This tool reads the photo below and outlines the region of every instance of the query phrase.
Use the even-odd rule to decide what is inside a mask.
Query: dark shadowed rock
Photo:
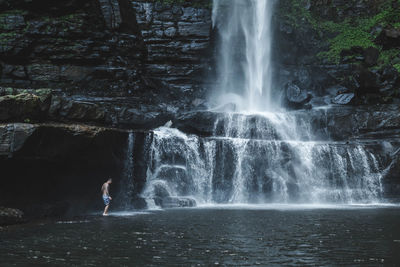
[[[363,67],[359,67],[357,71],[356,70],[355,78],[357,82],[358,88],[355,88],[357,96],[358,95],[363,95],[369,93],[377,93],[379,89],[380,85],[379,80],[379,76],[376,71],[371,71]]]
[[[25,222],[24,214],[21,210],[10,208],[0,207],[0,226],[5,225],[9,225],[16,224],[20,223]]]
[[[378,49],[373,47],[368,47],[370,48],[365,49],[364,54],[364,62],[365,62],[367,66],[373,66],[377,64],[377,61],[379,57],[379,51]]]
[[[173,126],[183,131],[188,133],[195,134],[203,136],[211,136],[213,132],[215,120],[218,118],[218,113],[214,112],[206,111],[201,111],[197,112],[192,112],[186,113],[180,116],[173,121]]]
[[[381,32],[376,39],[375,42],[383,46],[385,49],[398,48],[400,47],[400,29],[396,29],[392,28],[390,29],[386,29]]]

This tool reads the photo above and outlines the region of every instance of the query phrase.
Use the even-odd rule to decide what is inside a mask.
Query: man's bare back
[[[106,182],[102,185],[101,191],[104,197],[105,196],[109,196],[109,184],[110,183]]]

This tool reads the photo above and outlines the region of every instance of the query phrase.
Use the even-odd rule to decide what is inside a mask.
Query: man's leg
[[[108,215],[108,211],[109,205],[106,205],[104,211],[103,215]]]

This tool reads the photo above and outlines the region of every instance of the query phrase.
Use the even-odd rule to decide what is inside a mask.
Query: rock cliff
[[[55,1],[30,1],[19,0],[15,1],[2,1],[0,5],[0,83],[3,90],[2,94],[6,94],[5,88],[34,89],[46,88],[51,90],[54,95],[70,97],[74,95],[86,96],[87,102],[100,103],[95,97],[130,97],[125,101],[129,107],[147,104],[168,103],[184,108],[197,96],[204,96],[204,84],[202,80],[209,61],[207,54],[209,50],[211,19],[208,1],[183,2],[178,5],[153,1],[103,0],[77,1],[69,0]]]
[[[0,188],[0,205],[21,208],[28,217],[37,209],[42,216],[59,215],[69,211],[74,213],[74,200],[96,205],[84,205],[83,209],[98,208],[101,204],[94,201],[98,196],[98,185],[108,176],[116,177],[116,192],[124,167],[129,129],[134,131],[136,160],[135,177],[135,189],[140,193],[146,174],[146,153],[144,145],[151,130],[170,121],[182,131],[203,136],[211,135],[218,112],[202,112],[208,93],[213,87],[212,81],[215,55],[214,33],[211,26],[211,0],[0,0],[0,124],[0,158],[1,180],[7,185]],[[312,121],[311,126],[323,134],[326,128],[332,135],[328,138],[342,142],[355,142],[359,139],[374,140],[384,147],[385,142],[398,147],[400,128],[399,114],[400,94],[400,24],[400,3],[396,0],[362,1],[322,0],[281,0],[276,3],[274,19],[274,44],[276,89],[286,90],[286,105],[293,109],[307,109],[332,103],[336,105],[330,112],[312,109],[307,115]],[[388,165],[388,187],[394,196],[399,192],[399,153],[395,152]],[[302,96],[299,101],[294,94]]]

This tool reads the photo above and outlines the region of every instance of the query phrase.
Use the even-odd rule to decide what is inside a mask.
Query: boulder
[[[0,226],[5,225],[9,225],[21,223],[25,222],[24,214],[21,210],[10,208],[0,207]]]
[[[390,29],[385,29],[379,34],[375,40],[376,43],[382,45],[384,49],[400,48],[400,29],[388,28]]]
[[[170,196],[170,194],[164,183],[155,183],[153,186],[153,192],[155,197],[163,199],[164,198],[166,198]]]
[[[173,121],[173,125],[177,128],[187,133],[196,134],[202,136],[212,136],[214,128],[214,124],[217,118],[219,113],[215,112],[205,111],[199,111],[197,112],[191,112],[185,113],[180,116]]]
[[[285,93],[287,105],[288,107],[297,109],[299,108],[303,108],[307,102],[308,103],[311,99],[311,95],[309,94],[304,90],[300,88],[297,84],[293,82],[290,82],[286,84],[285,89]]]
[[[398,71],[397,70],[397,69],[390,65],[387,65],[382,69],[381,74],[381,78],[383,81],[396,82],[399,77],[400,76]]]
[[[354,88],[356,92],[357,95],[364,95],[368,93],[378,93],[380,86],[379,78],[379,74],[375,71],[371,71],[361,66],[356,70],[355,79],[357,82],[357,88]]]
[[[340,94],[335,97],[332,101],[332,103],[336,104],[345,105],[350,103],[353,99],[355,95],[353,94],[355,93],[343,93],[345,94]]]
[[[377,64],[377,61],[379,57],[379,51],[378,49],[373,47],[370,47],[364,50],[364,61],[367,66],[373,66]]]

